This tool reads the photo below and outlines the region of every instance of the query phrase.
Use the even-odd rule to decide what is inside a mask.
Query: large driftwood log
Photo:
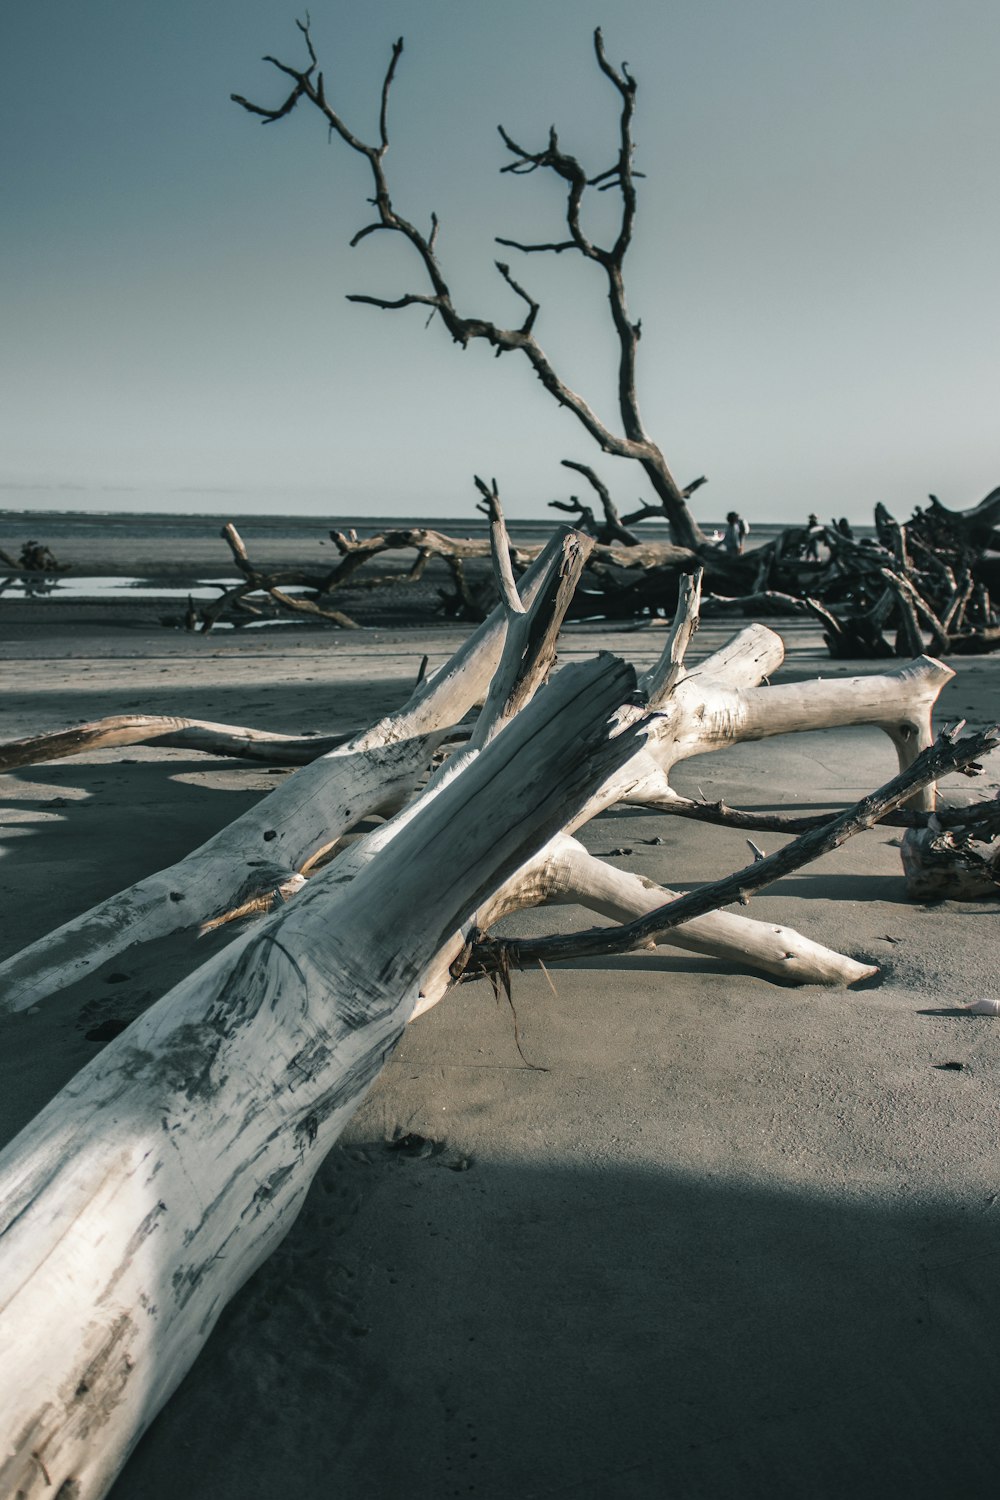
[[[659,662],[642,679],[647,711],[654,714],[651,729],[632,759],[599,788],[569,826],[575,829],[617,801],[656,797],[669,812],[674,796],[666,774],[679,759],[749,738],[830,724],[875,722],[893,736],[904,768],[930,740],[930,714],[938,692],[953,673],[930,660],[880,677],[841,683],[794,685],[776,698],[777,713],[763,716],[752,689],[780,664],[784,652],[780,638],[764,627],[748,628],[686,676],[682,660],[697,618],[697,581],[691,582]],[[484,930],[507,914],[546,901],[572,902],[623,920],[662,905],[672,894],[590,859],[573,840],[562,837],[544,850],[476,916]],[[665,940],[688,949],[725,957],[793,982],[847,985],[873,973],[872,968],[814,943],[791,930],[715,910],[669,932]],[[413,815],[413,806],[368,835],[338,861],[336,878],[346,881],[391,840]],[[455,934],[425,984],[417,1014],[437,1002],[446,991],[463,946],[461,934]],[[476,753],[476,736],[470,745],[437,773],[421,796],[430,799]],[[914,800],[929,801],[930,792],[918,792]],[[802,694],[802,686],[820,691]]]
[[[84,1499],[103,1494],[138,1437],[194,1359],[223,1306],[291,1225],[322,1156],[374,1079],[410,1016],[431,998],[457,941],[462,952],[447,970],[453,976],[469,953],[469,929],[521,884],[531,900],[539,893],[537,854],[566,869],[548,888],[590,892],[590,904],[617,916],[646,912],[617,939],[656,936],[659,895],[593,860],[557,830],[582,818],[604,788],[635,775],[638,732],[656,711],[655,698],[640,701],[631,669],[608,657],[568,669],[528,708],[510,713],[520,682],[515,665],[480,740],[431,794],[422,796],[387,845],[345,880],[336,866],[314,878],[298,901],[207,964],[140,1018],[67,1087],[0,1158],[0,1331],[18,1377],[0,1384],[0,1428],[7,1439],[0,1483],[26,1499],[52,1490]],[[663,693],[676,694],[680,661],[658,673]],[[901,801],[913,783],[915,768],[883,799]],[[543,950],[562,957],[566,942]]]
[[[71,1083],[0,1157],[0,1333],[9,1377],[0,1383],[0,1492],[24,1498],[62,1493],[83,1500],[103,1494],[137,1439],[200,1350],[225,1303],[291,1226],[318,1164],[383,1065],[417,1002],[421,975],[442,942],[553,833],[632,750],[635,730],[612,717],[635,688],[634,672],[612,657],[567,669],[398,833],[388,870],[376,859],[348,885],[317,876],[297,901],[190,977],[131,1026]]]

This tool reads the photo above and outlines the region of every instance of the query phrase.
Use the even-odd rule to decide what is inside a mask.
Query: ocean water
[[[244,538],[326,538],[330,530],[355,531],[360,535],[376,534],[386,530],[426,527],[456,536],[482,537],[488,535],[488,521],[480,515],[434,518],[411,516],[343,515],[324,518],[314,516],[241,514],[237,512],[184,514],[138,512],[0,510],[0,547],[14,554],[28,538],[47,544],[58,556],[58,543],[80,538],[98,539],[103,537],[117,542],[215,537],[226,522],[234,522]],[[527,543],[543,540],[570,518],[554,514],[528,519],[508,518],[508,528],[513,540]],[[753,523],[749,540],[750,545],[762,545],[784,529],[784,523]],[[633,528],[641,538],[669,540],[669,529],[665,521],[650,519]],[[698,519],[708,535],[723,529],[723,519]]]

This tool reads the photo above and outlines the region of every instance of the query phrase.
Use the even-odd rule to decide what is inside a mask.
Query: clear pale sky
[[[631,312],[643,322],[638,388],[646,422],[681,482],[707,473],[697,512],[709,521],[733,507],[761,520],[800,519],[808,510],[866,520],[879,499],[904,516],[932,490],[949,505],[972,505],[1000,480],[1000,6],[993,0],[528,0],[311,0],[313,30],[331,97],[357,133],[373,138],[381,77],[395,36],[407,42],[391,102],[389,168],[396,207],[422,225],[438,211],[440,253],[460,310],[517,325],[524,311],[491,267],[497,253],[544,304],[535,332],[563,375],[614,426],[614,354],[599,271],[571,259],[497,252],[491,237],[559,238],[563,197],[554,178],[501,176],[500,121],[526,146],[542,146],[550,123],[593,173],[612,163],[617,99],[594,65],[591,32],[600,23],[613,61],[627,60],[639,81],[636,167],[646,174],[628,277]],[[264,127],[228,100],[232,90],[274,105],[285,81],[259,58],[268,51],[297,64],[303,55],[293,0],[10,0],[0,18],[3,210],[0,507],[461,516],[474,506],[473,472],[497,476],[510,515],[542,514],[545,500],[581,489],[560,458],[593,463],[625,507],[647,493],[635,467],[603,457],[571,416],[558,410],[515,353],[496,360],[484,344],[461,351],[417,309],[391,313],[345,302],[344,293],[425,290],[416,261],[393,235],[347,244],[369,217],[365,165],[328,136],[315,110]]]

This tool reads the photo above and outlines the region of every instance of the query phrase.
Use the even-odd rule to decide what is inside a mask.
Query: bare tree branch
[[[683,664],[687,649],[698,628],[702,575],[700,567],[694,575],[683,575],[680,580],[679,596],[670,636],[656,664],[642,677],[640,685],[654,708],[666,702],[683,673]]]
[[[436,309],[441,307],[439,299],[435,297],[421,294],[408,294],[395,299],[387,299],[372,295],[360,294],[348,294],[346,300],[356,303],[372,305],[384,310],[395,310],[414,305],[425,305]]]
[[[515,293],[527,303],[529,311],[521,328],[521,332],[526,335],[530,335],[539,310],[539,305],[512,276],[507,264],[498,261],[494,263],[503,278]]]
[[[495,243],[516,249],[524,253],[550,252],[557,253],[577,248],[573,240],[558,242],[529,244],[496,235]]]
[[[473,479],[484,500],[480,508],[488,516],[490,524],[491,557],[498,591],[508,618],[508,627],[511,616],[524,614],[525,610],[519,596],[513,572],[508,536],[499,497],[496,479],[489,486],[477,475]]]
[[[836,812],[800,815],[757,813],[731,807],[722,800],[712,803],[686,798],[671,790],[671,796],[655,802],[647,800],[632,805],[646,807],[652,811],[746,831],[773,832],[792,835],[826,827],[837,817]],[[972,837],[990,839],[1000,834],[1000,800],[974,803],[963,807],[939,808],[932,812],[906,807],[887,813],[879,819],[879,825],[902,828],[925,828],[932,825],[942,829],[967,832]]]
[[[565,459],[561,461],[563,466],[578,472],[586,478],[600,498],[605,518],[607,534],[599,537],[600,541],[607,543],[618,541],[627,546],[637,545],[637,539],[623,524],[616,506],[607,487],[591,467],[573,460]]]
[[[736,901],[745,903],[751,894],[821,856],[872,825],[913,796],[913,792],[974,761],[996,748],[1000,729],[993,727],[958,740],[955,731],[946,731],[905,770],[822,827],[803,834],[782,849],[725,878],[683,896],[630,923],[617,928],[600,929],[532,940],[484,939],[472,945],[469,976],[541,962],[545,963],[624,952],[657,940],[659,936],[686,921]]]
[[[522,147],[501,127],[500,134],[516,159],[501,170],[518,172],[547,167],[568,184],[566,215],[573,247],[602,266],[608,278],[609,302],[619,344],[618,402],[623,431],[616,434],[558,374],[533,335],[539,307],[502,265],[501,272],[510,287],[528,306],[528,315],[520,328],[504,328],[488,319],[462,316],[457,310],[437,256],[437,219],[433,215],[430,238],[394,209],[383,164],[389,143],[388,101],[404,42],[396,40],[381,88],[378,145],[368,144],[354,134],[327,99],[322,73],[318,72],[309,22],[298,22],[309,53],[310,66],[302,70],[268,59],[295,82],[295,88],[276,109],[260,106],[235,93],[232,99],[268,124],[288,115],[303,98],[317,108],[329,125],[350,148],[367,159],[372,174],[377,221],[358,232],[351,243],[356,244],[380,227],[402,234],[420,258],[432,292],[391,298],[353,293],[348,300],[393,311],[420,304],[438,312],[453,340],[464,347],[474,339],[485,339],[498,355],[515,349],[525,356],[551,397],[572,413],[604,452],[639,462],[654,488],[678,544],[695,551],[706,543],[661,452],[642,427],[635,387],[635,356],[641,325],[630,320],[622,276],[622,261],[630,243],[636,204],[632,165],[633,146],[631,132],[636,86],[625,65],[618,71],[607,60],[600,31],[594,34],[597,63],[621,96],[618,157],[615,166],[597,177],[598,185],[615,185],[622,195],[622,218],[614,246],[605,250],[590,243],[580,224],[581,204],[589,179],[577,159],[562,151],[554,127],[545,150],[533,154]]]

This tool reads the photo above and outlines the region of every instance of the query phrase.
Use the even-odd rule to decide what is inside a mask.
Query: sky
[[[507,175],[499,122],[527,147],[542,147],[554,122],[562,145],[595,174],[614,161],[618,98],[595,66],[591,33],[601,24],[611,60],[627,61],[639,84],[635,131],[641,202],[625,273],[632,315],[643,320],[637,385],[645,423],[681,484],[705,473],[695,512],[708,523],[735,507],[752,521],[797,521],[810,511],[865,521],[879,499],[904,518],[933,491],[949,506],[971,506],[1000,481],[1000,94],[1000,7],[992,0],[613,0],[311,0],[311,20],[329,97],[357,134],[374,139],[382,74],[397,35],[406,40],[390,107],[389,181],[397,209],[422,226],[438,213],[440,257],[460,312],[516,326],[524,311],[493,268],[498,253],[542,304],[535,334],[562,376],[615,429],[615,352],[601,272],[577,258],[499,252],[493,237],[561,238],[564,196],[552,174]],[[521,356],[458,346],[418,308],[392,313],[346,301],[349,291],[391,296],[427,289],[412,251],[393,234],[348,241],[370,219],[368,171],[310,108],[266,127],[229,101],[232,91],[273,106],[286,90],[264,53],[298,64],[304,55],[293,0],[8,0],[0,15],[0,318],[0,508],[462,517],[474,511],[474,473],[495,476],[511,517],[544,516],[546,501],[582,491],[560,459],[593,464],[624,509],[651,496],[636,465],[603,456],[573,417],[555,406]],[[601,239],[615,195],[600,194],[586,223]]]

